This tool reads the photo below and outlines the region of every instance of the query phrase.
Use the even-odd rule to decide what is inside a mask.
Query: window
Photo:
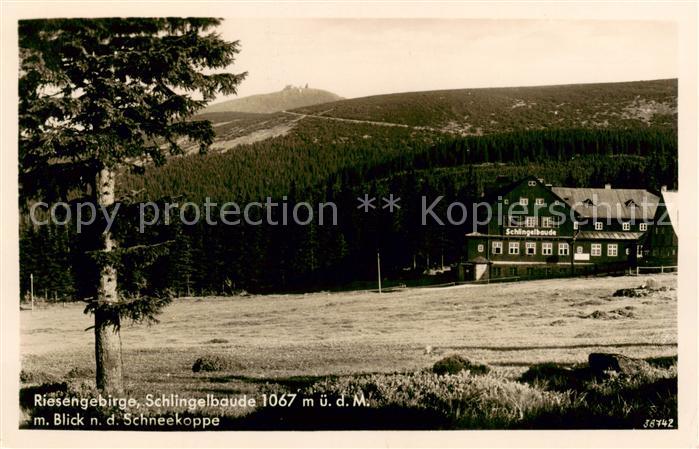
[[[629,231],[630,229],[630,223],[627,222],[622,224],[622,229],[625,231]]]
[[[526,254],[529,255],[535,255],[536,253],[536,242],[527,242],[525,243],[526,249]]]
[[[567,275],[567,268],[560,268],[558,271],[560,275]]]
[[[608,244],[607,247],[607,256],[612,257],[616,257],[618,254],[618,245],[616,244]]]
[[[509,246],[508,247],[510,256],[511,255],[515,255],[519,254],[519,242],[509,242]]]
[[[521,197],[519,200],[520,205],[527,206],[528,204],[528,198]]]
[[[583,254],[583,247],[581,246],[577,246],[576,249],[576,253],[579,254]]]
[[[545,255],[552,255],[553,253],[553,243],[549,242],[542,242],[542,254]]]
[[[532,180],[531,180],[529,181],[528,182],[528,186],[532,187],[536,186],[536,181]]]
[[[643,246],[639,244],[637,247],[637,253],[636,251],[637,257],[642,258],[643,256]]]
[[[579,228],[579,223],[576,221],[574,221],[573,224],[573,228],[574,230],[578,230]]]
[[[544,204],[544,199],[542,198],[536,198],[535,201],[535,205],[544,205],[545,203]]]
[[[647,231],[648,228],[648,224],[646,223],[640,223],[639,228],[639,230],[643,232]]]
[[[492,250],[493,254],[502,254],[503,245],[502,242],[498,241],[493,241],[492,244]]]
[[[552,274],[552,268],[548,267],[545,268],[545,273],[547,276],[551,276]]]
[[[517,267],[510,267],[509,270],[509,274],[512,276],[516,276],[518,273]]]
[[[533,267],[527,267],[526,271],[528,276],[530,277],[534,275],[534,271]]]
[[[569,253],[569,245],[570,244],[561,242],[561,243],[558,244],[558,254],[563,256],[564,255],[568,255]]]
[[[525,226],[529,228],[532,228],[537,226],[537,217],[531,216],[527,216],[525,220]]]
[[[596,223],[595,221],[595,230],[602,230],[603,228],[603,223],[601,221],[597,221]]]
[[[591,246],[591,256],[601,256],[601,251],[602,245],[597,243],[593,243]]]
[[[501,276],[501,268],[499,267],[493,267],[493,275],[494,277],[498,277]]]
[[[513,227],[521,227],[523,224],[523,220],[521,216],[517,215],[511,215],[507,217],[508,226]]]
[[[484,246],[483,244],[479,244],[477,248],[478,252],[480,253],[484,252]]]
[[[549,228],[554,227],[554,221],[553,217],[542,217],[541,220],[541,226],[545,228]]]

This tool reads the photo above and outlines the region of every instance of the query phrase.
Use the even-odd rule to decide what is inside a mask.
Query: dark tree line
[[[375,252],[380,249],[384,273],[388,278],[417,283],[424,268],[445,266],[459,260],[467,225],[457,226],[420,225],[421,197],[446,197],[435,210],[442,217],[450,201],[474,202],[505,179],[512,180],[534,174],[555,185],[600,187],[609,181],[616,187],[635,187],[658,191],[661,185],[677,186],[677,147],[675,131],[650,128],[633,130],[574,130],[532,131],[448,139],[430,136],[410,141],[402,131],[388,130],[379,144],[362,139],[349,139],[342,145],[301,144],[293,141],[304,136],[262,142],[229,154],[175,159],[162,168],[148,170],[142,178],[128,178],[119,189],[123,191],[145,189],[145,198],[179,197],[179,201],[235,201],[242,204],[269,196],[292,207],[298,200],[314,204],[332,201],[338,205],[338,226],[319,225],[315,219],[310,225],[274,226],[183,224],[177,219],[170,224],[148,227],[145,234],[133,233],[134,223],[125,223],[120,239],[133,245],[154,240],[175,242],[158,263],[145,270],[126,270],[120,279],[124,289],[137,292],[144,278],[153,288],[178,294],[224,294],[243,289],[262,292],[330,288],[375,278]],[[22,226],[22,289],[27,290],[29,273],[33,273],[61,298],[81,295],[85,267],[79,251],[81,237],[62,227],[35,227]],[[379,209],[366,213],[357,209],[357,198],[366,194],[379,198],[391,193],[401,198],[401,208],[393,213]],[[278,207],[273,218],[281,219]]]

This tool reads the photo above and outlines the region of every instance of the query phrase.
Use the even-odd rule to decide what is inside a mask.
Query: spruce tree
[[[213,140],[214,132],[210,122],[187,120],[219,93],[234,94],[245,74],[219,73],[232,64],[239,49],[239,42],[227,42],[212,30],[221,20],[212,18],[101,18],[97,19],[53,19],[23,20],[19,22],[20,75],[19,80],[19,165],[21,192],[25,197],[35,196],[57,184],[63,189],[70,180],[80,187],[86,179],[92,199],[100,207],[112,210],[120,199],[116,197],[116,180],[126,166],[142,159],[161,165],[168,154],[183,154],[182,140],[198,143],[200,152],[205,152]],[[119,328],[123,319],[152,320],[168,299],[161,297],[125,298],[117,289],[119,269],[125,256],[151,252],[149,247],[124,248],[110,231],[100,234],[99,249],[92,254],[99,271],[96,292],[87,308],[94,316],[97,388],[107,393],[121,393],[123,389]],[[58,170],[65,167],[73,176],[56,183]],[[36,180],[44,180],[46,185],[37,185]]]

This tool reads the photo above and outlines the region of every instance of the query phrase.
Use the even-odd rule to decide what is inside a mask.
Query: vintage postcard
[[[2,444],[9,447],[254,446],[643,446],[694,447],[697,443],[697,110],[696,3],[441,3],[9,2],[3,4],[2,420]]]

